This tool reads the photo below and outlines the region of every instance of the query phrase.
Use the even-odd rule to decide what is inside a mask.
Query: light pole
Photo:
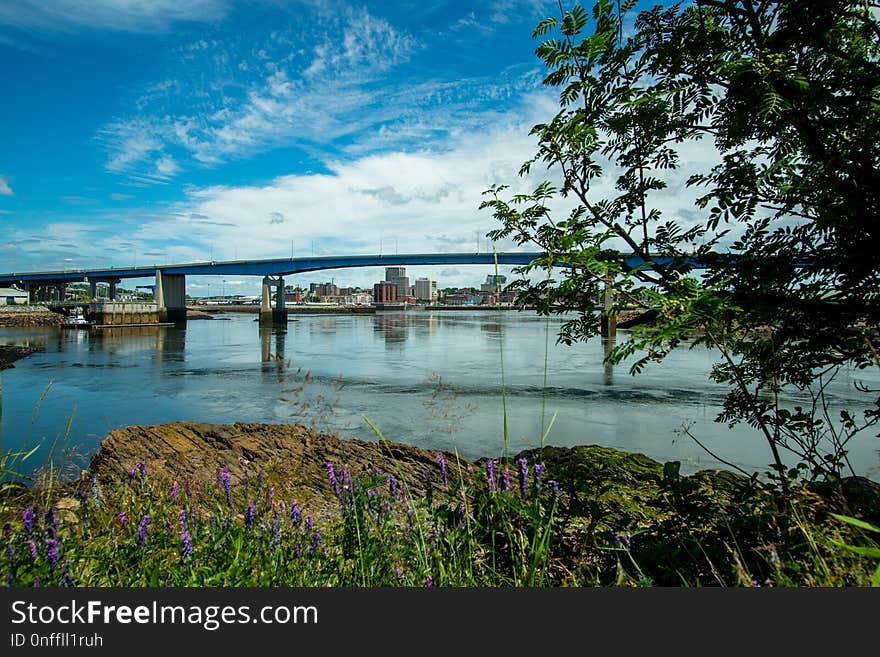
[[[221,300],[225,302],[225,279],[222,279],[221,294]]]

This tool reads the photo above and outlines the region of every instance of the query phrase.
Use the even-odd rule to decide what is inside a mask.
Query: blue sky
[[[484,234],[497,226],[487,210],[478,210],[482,192],[495,182],[526,190],[537,181],[518,178],[517,170],[535,149],[528,129],[557,111],[555,93],[541,86],[542,70],[531,34],[536,22],[556,11],[556,3],[537,0],[345,2],[314,0],[0,0],[0,60],[3,64],[4,94],[0,109],[0,220],[5,228],[0,253],[0,271],[22,271],[350,253],[462,251],[491,248]],[[448,269],[410,268],[411,277],[427,275],[445,285],[478,285],[488,272],[483,267]],[[369,285],[381,278],[381,269],[312,274],[293,282],[334,278],[340,284]],[[192,277],[186,291],[195,296],[219,291],[219,279]],[[258,279],[225,280],[226,292],[257,293]]]

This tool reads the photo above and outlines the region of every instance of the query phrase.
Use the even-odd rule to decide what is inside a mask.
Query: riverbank
[[[35,305],[5,305],[0,307],[0,327],[46,326],[60,326],[63,320],[63,315],[52,311],[47,306]]]
[[[729,586],[863,586],[875,565],[839,545],[875,540],[833,517],[833,512],[880,524],[880,484],[854,476],[832,486],[800,486],[788,500],[760,481],[725,471],[705,470],[683,477],[674,462],[660,463],[645,456],[592,445],[527,450],[505,458],[471,460],[383,440],[363,441],[319,433],[302,425],[242,423],[228,425],[176,422],[152,426],[133,426],[110,432],[82,476],[47,493],[47,486],[9,491],[0,506],[11,523],[16,585],[28,585],[47,568],[40,559],[29,559],[27,541],[35,523],[48,522],[71,579],[84,585],[271,586],[281,585],[360,586],[422,585],[426,578],[436,585],[526,586],[530,580],[544,586]],[[520,571],[519,559],[532,566]]]

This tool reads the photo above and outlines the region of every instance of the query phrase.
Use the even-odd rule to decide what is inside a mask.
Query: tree
[[[620,300],[610,313],[629,303],[650,312],[656,322],[638,328],[608,355],[614,363],[636,353],[635,373],[685,340],[707,343],[720,351],[713,378],[730,386],[719,422],[747,422],[763,434],[773,458],[772,472],[784,488],[795,477],[837,478],[845,467],[848,441],[880,419],[880,397],[856,412],[831,418],[823,392],[839,368],[880,366],[876,347],[880,314],[880,226],[880,27],[877,2],[838,0],[824,2],[708,0],[639,12],[629,36],[624,23],[635,2],[597,1],[591,15],[578,5],[538,24],[533,35],[541,40],[536,52],[548,71],[543,83],[559,89],[560,111],[547,123],[534,126],[538,153],[519,172],[525,176],[539,160],[555,173],[561,183],[542,182],[533,192],[503,199],[505,186],[492,187],[480,208],[490,208],[502,226],[488,235],[538,245],[547,255],[519,269],[520,303],[534,304],[541,313],[576,312],[563,326],[558,339],[568,343],[596,336],[603,313],[595,299],[609,286]],[[654,201],[680,168],[682,149],[701,140],[712,141],[718,164],[689,177],[687,185],[698,191],[698,222],[663,218]],[[784,408],[779,395],[787,385],[811,392],[813,403],[807,408]],[[598,197],[596,184],[614,178],[614,194]],[[549,206],[567,202],[567,215],[558,218]],[[785,452],[795,455],[795,468],[788,468]]]

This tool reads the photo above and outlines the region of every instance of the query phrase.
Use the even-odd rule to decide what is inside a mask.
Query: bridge
[[[501,252],[496,253],[448,253],[376,255],[350,255],[295,258],[197,262],[171,265],[114,268],[76,269],[56,271],[14,272],[0,275],[0,286],[18,285],[28,292],[30,301],[43,301],[64,300],[67,285],[79,282],[90,282],[92,299],[97,297],[97,283],[109,284],[109,300],[116,300],[116,285],[124,279],[155,277],[154,299],[157,305],[160,321],[182,323],[186,321],[185,280],[186,275],[263,276],[261,321],[286,322],[286,311],[283,298],[285,275],[342,268],[435,265],[495,264],[508,265],[525,265],[544,254],[537,252]],[[276,300],[274,309],[271,303],[273,286]]]

